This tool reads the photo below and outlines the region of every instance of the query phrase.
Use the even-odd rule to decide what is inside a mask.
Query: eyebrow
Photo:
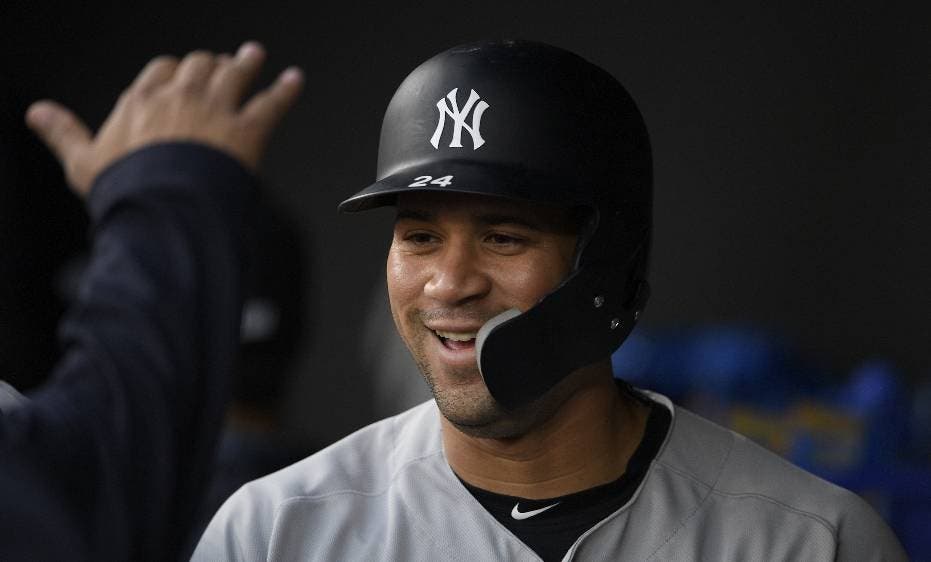
[[[523,226],[533,230],[542,231],[543,227],[538,222],[526,217],[511,214],[491,213],[477,215],[477,219],[480,224],[487,226],[495,226],[505,224],[511,224]]]
[[[544,230],[543,226],[536,221],[523,216],[503,213],[481,213],[474,215],[474,220],[478,223],[484,226],[495,226],[507,224],[519,225],[533,230],[540,231]],[[398,209],[395,220],[396,222],[404,219],[425,222],[431,222],[435,220],[435,213],[419,209],[406,208],[402,209]]]
[[[396,212],[395,222],[405,219],[417,221],[429,222],[433,220],[435,214],[425,211],[407,208],[399,209]]]

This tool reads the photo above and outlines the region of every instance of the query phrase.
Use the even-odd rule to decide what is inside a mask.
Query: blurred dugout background
[[[656,178],[653,296],[640,327],[614,358],[618,373],[737,429],[814,471],[858,491],[871,500],[894,526],[916,560],[931,560],[931,468],[931,251],[931,79],[926,16],[908,4],[855,2],[801,7],[630,2],[588,3],[544,7],[534,2],[433,4],[407,2],[273,5],[249,3],[21,3],[16,0],[0,5],[0,375],[22,389],[39,385],[55,360],[54,328],[86,244],[86,219],[53,160],[21,123],[27,103],[42,96],[60,100],[97,127],[120,91],[152,55],[184,53],[197,47],[229,52],[246,38],[260,39],[271,53],[265,80],[288,64],[300,64],[308,75],[307,93],[277,135],[263,170],[269,205],[298,228],[306,278],[302,295],[291,303],[303,313],[293,361],[269,360],[269,372],[288,364],[277,421],[289,440],[309,452],[419,399],[426,392],[393,333],[382,281],[391,211],[339,218],[335,204],[372,180],[381,115],[399,81],[423,59],[452,45],[481,37],[516,36],[548,41],[576,52],[613,72],[638,100],[653,137]]]

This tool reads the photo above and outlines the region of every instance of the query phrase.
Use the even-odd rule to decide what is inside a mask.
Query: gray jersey
[[[539,560],[538,556],[495,520],[461,484],[443,456],[438,409],[432,401],[372,425],[292,466],[244,486],[223,505],[200,540],[193,561],[318,560],[484,561],[489,560]],[[673,405],[664,396],[649,395],[672,411],[671,430],[645,478],[629,502],[582,535],[566,554],[564,560],[749,561],[906,561],[904,550],[882,519],[857,495],[815,477],[739,435]]]

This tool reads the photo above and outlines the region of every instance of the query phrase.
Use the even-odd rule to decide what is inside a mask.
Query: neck
[[[605,375],[603,365],[594,368],[602,373],[587,373],[588,383],[577,389],[558,407],[553,415],[521,436],[504,439],[483,438],[467,435],[441,416],[444,450],[452,469],[467,483],[492,492],[530,499],[550,498],[577,492],[616,480],[625,472],[628,461],[643,437],[648,408],[629,396],[619,392],[608,369]]]

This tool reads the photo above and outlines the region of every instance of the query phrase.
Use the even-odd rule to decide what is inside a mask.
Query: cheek
[[[508,295],[508,300],[517,305],[518,310],[525,311],[533,306],[550,291],[553,285],[545,278],[528,270],[513,271],[500,279],[498,286],[505,290]]]
[[[548,256],[535,256],[539,259],[530,259],[518,266],[506,268],[502,267],[496,270],[496,285],[502,289],[511,303],[516,304],[519,310],[525,311],[537,304],[542,298],[554,290],[565,278],[568,273],[567,260],[562,260],[558,254],[555,258]]]
[[[396,322],[403,321],[405,311],[409,310],[415,303],[421,291],[417,288],[421,285],[417,273],[417,269],[392,246],[389,252],[386,265],[386,280],[390,306]]]

